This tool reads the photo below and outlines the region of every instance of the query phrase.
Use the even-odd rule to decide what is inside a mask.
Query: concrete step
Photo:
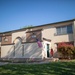
[[[60,58],[56,58],[50,57],[52,58],[47,58],[43,60],[45,61],[58,61],[59,59]]]

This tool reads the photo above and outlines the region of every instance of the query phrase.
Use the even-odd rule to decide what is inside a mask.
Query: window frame
[[[73,33],[73,28],[72,25],[67,25],[67,26],[60,26],[60,27],[56,27],[56,35],[65,35],[65,34],[70,34],[70,33]],[[63,27],[65,28],[65,32],[63,31]],[[71,29],[70,29],[70,32],[68,28],[69,26]],[[58,31],[58,29],[60,30]],[[68,31],[69,31],[69,32]]]

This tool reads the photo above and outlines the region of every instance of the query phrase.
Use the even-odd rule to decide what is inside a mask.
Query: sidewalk
[[[0,66],[3,65],[5,65],[9,63],[7,62],[0,62]]]
[[[41,61],[31,62],[20,62],[22,63],[18,62],[13,63],[15,62],[0,62],[0,67],[1,65],[12,64],[44,64],[52,62],[55,62],[59,60],[58,58],[48,58]]]

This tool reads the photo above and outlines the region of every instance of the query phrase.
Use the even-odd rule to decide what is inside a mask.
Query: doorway
[[[51,56],[50,55],[49,48],[50,50],[49,45],[50,44],[47,44],[47,57]]]

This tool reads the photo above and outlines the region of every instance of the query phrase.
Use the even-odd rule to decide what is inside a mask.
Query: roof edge
[[[29,28],[25,28],[13,30],[4,32],[1,32],[0,34],[9,33],[11,33],[21,31],[28,29],[34,28],[38,27],[51,25],[56,24],[68,22],[73,21],[75,21],[75,17],[74,19],[68,20],[57,22],[45,24],[40,25],[31,27]]]

